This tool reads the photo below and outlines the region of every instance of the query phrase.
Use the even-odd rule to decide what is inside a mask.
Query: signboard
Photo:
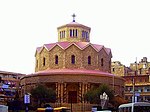
[[[135,96],[140,96],[140,94],[141,93],[137,92],[136,91]]]
[[[26,104],[30,103],[30,95],[25,95],[24,98],[24,103]]]
[[[92,112],[96,112],[97,110],[97,108],[96,107],[92,107]]]
[[[3,83],[2,88],[5,89],[9,88],[9,85],[4,84]]]

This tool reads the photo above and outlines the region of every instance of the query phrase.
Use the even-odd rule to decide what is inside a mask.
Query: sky
[[[149,39],[150,35],[150,0],[0,0],[0,71],[5,71],[21,73],[28,74],[35,72],[35,54],[36,48],[43,45],[43,44],[54,43],[58,41],[57,34],[57,27],[69,23],[73,21],[71,16],[74,12],[76,15],[75,22],[91,27],[90,40],[91,43],[96,44],[103,45],[108,48],[111,48],[112,54],[112,61],[119,61],[126,66],[128,66],[132,63],[136,61],[140,61],[143,57],[147,57],[150,62],[150,43]]]

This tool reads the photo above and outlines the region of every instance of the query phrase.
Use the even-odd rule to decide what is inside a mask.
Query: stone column
[[[87,93],[88,89],[88,84],[86,82],[84,85],[84,94]],[[84,103],[86,103],[88,102],[84,100]]]
[[[63,85],[64,87],[63,83],[60,83],[60,103],[63,103]]]
[[[82,103],[82,95],[83,97],[82,92],[82,83],[80,81],[79,86],[79,102]]]
[[[66,103],[67,103],[67,83],[62,84],[64,85],[63,88],[63,102]]]
[[[63,83],[57,83],[57,98],[59,103],[61,104],[63,101]]]
[[[82,87],[82,103],[84,103],[84,96],[83,96],[85,93],[85,84],[83,82]]]
[[[58,83],[56,83],[56,102],[59,102],[59,92]]]

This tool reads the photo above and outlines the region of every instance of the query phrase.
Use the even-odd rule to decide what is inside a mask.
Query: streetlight
[[[100,94],[101,104],[102,109],[104,109],[105,105],[106,105],[106,101],[110,100],[109,99],[108,95],[104,92],[101,96]]]

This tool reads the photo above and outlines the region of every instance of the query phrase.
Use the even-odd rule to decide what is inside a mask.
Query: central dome
[[[57,28],[58,34],[58,42],[62,42],[66,41],[71,42],[90,42],[90,32],[91,28],[84,25],[78,23],[74,21],[72,22],[71,22],[67,24],[61,26]]]

